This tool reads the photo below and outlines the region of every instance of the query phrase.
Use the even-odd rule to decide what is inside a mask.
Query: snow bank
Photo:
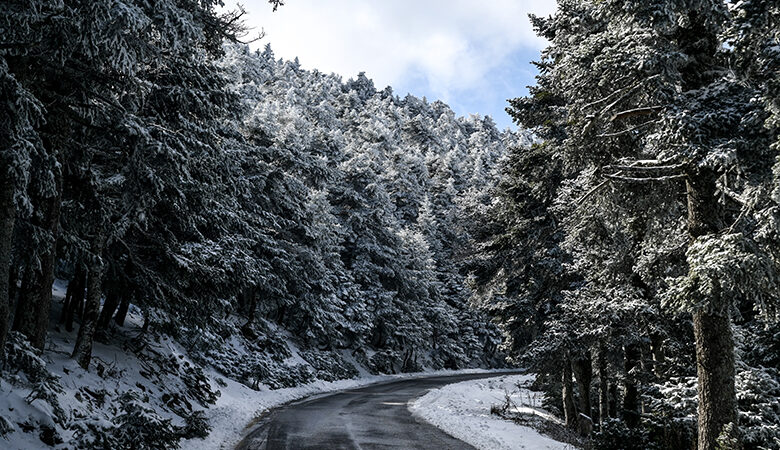
[[[501,405],[505,403],[506,395],[510,394],[512,403],[518,406],[512,411],[535,414],[544,418],[557,421],[557,419],[538,407],[541,402],[541,394],[517,386],[528,383],[534,377],[530,375],[506,375],[500,377],[467,381],[449,385],[433,390],[408,405],[413,414],[452,435],[480,449],[568,449],[573,447],[542,435],[534,429],[520,425],[491,414],[491,405]]]

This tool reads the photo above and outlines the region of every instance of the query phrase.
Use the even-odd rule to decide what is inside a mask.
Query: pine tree
[[[9,291],[17,287],[9,285],[9,274],[12,269],[12,242],[14,226],[17,214],[17,202],[22,204],[21,212],[29,208],[29,201],[27,195],[27,185],[29,181],[29,166],[34,154],[41,151],[41,143],[36,128],[42,113],[40,104],[31,93],[23,88],[10,71],[5,59],[0,56],[0,97],[6,100],[0,109],[0,121],[4,130],[0,137],[0,165],[2,169],[0,185],[0,360],[4,360],[4,352],[8,329],[10,304]]]
[[[720,51],[722,25],[728,21],[728,9],[720,2],[696,2],[688,4],[660,1],[626,5],[616,2],[595,3],[574,1],[561,3],[557,15],[550,19],[533,19],[539,33],[553,42],[543,54],[539,82],[529,98],[513,100],[511,112],[520,123],[540,127],[541,136],[556,140],[570,172],[588,174],[593,181],[583,183],[581,202],[594,201],[602,209],[604,201],[639,201],[638,205],[658,205],[639,213],[626,207],[626,217],[686,218],[688,235],[687,275],[679,277],[662,297],[692,312],[699,360],[699,449],[712,449],[721,434],[736,427],[736,402],[734,386],[734,346],[731,336],[730,312],[737,298],[729,286],[753,293],[760,306],[773,303],[765,282],[772,286],[777,275],[762,252],[753,246],[750,234],[734,234],[741,215],[730,194],[749,189],[749,180],[766,177],[767,158],[771,158],[765,133],[761,131],[761,113],[750,100],[757,88],[734,79],[727,68],[727,55]],[[687,190],[687,214],[675,200],[684,179]],[[759,275],[739,278],[743,270]],[[736,263],[747,258],[750,269]],[[742,175],[732,178],[725,174],[734,171]]]

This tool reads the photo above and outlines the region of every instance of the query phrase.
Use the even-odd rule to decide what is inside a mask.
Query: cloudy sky
[[[526,94],[526,85],[533,84],[534,68],[529,62],[537,57],[545,42],[534,35],[527,17],[529,13],[546,16],[555,10],[555,0],[529,0],[289,0],[274,13],[266,0],[245,0],[240,2],[247,11],[247,25],[255,28],[254,33],[264,30],[266,37],[251,46],[260,48],[269,42],[277,56],[289,59],[298,58],[304,68],[337,73],[348,79],[364,71],[380,90],[389,84],[397,95],[411,94],[445,101],[459,114],[479,113],[492,116],[501,129],[512,123],[505,111],[506,99]]]

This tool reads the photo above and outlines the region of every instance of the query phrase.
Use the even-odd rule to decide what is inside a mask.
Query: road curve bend
[[[236,450],[283,450],[332,449],[420,449],[430,450],[445,449],[451,450],[473,449],[473,447],[435,427],[415,418],[407,408],[407,403],[425,394],[428,390],[449,384],[474,379],[496,377],[508,372],[437,376],[409,379],[405,379],[345,390],[292,403],[273,410],[261,419],[239,444]]]

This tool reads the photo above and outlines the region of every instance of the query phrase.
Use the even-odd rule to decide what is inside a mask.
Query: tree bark
[[[66,309],[63,310],[65,329],[69,332],[73,330],[73,321],[77,311],[81,308],[84,302],[85,295],[86,275],[83,264],[78,263],[75,272],[74,277],[68,287],[68,293],[71,293],[71,288],[73,286],[72,295]]]
[[[31,275],[31,269],[26,264],[22,270],[21,286],[17,290],[17,299],[14,311],[14,315],[13,319],[12,328],[15,332],[20,329],[24,314],[24,312],[28,310],[28,298],[27,294],[29,282]]]
[[[75,268],[74,275],[71,279],[66,289],[66,294],[64,300],[63,305],[58,323],[60,324],[64,324],[66,320],[67,313],[73,303],[73,301],[77,287],[79,276],[79,272],[80,264],[76,264]]]
[[[733,440],[732,445],[738,446],[737,413],[737,404],[734,380],[735,370],[734,345],[728,306],[722,299],[712,298],[707,301],[712,307],[712,311],[699,310],[693,311],[694,334],[696,346],[698,385],[698,450],[713,450],[717,448],[717,440],[723,434]],[[687,185],[688,215],[688,226],[690,235],[694,239],[704,235],[717,233],[724,228],[722,209],[717,200],[716,173],[708,169],[700,169],[688,173]]]
[[[30,331],[33,327],[34,319],[34,303],[33,299],[34,291],[34,287],[38,284],[37,279],[39,275],[38,271],[27,265],[25,268],[21,287],[19,292],[19,296],[14,315],[13,330],[21,332],[27,336],[29,336]]]
[[[592,361],[589,351],[583,358],[578,358],[572,362],[572,366],[579,393],[579,412],[591,418],[592,418],[591,403],[591,387],[593,375],[592,368]]]
[[[625,372],[624,390],[623,409],[622,416],[628,427],[636,427],[639,423],[640,416],[639,413],[639,398],[636,378],[631,372],[638,365],[641,354],[640,347],[636,344],[630,344],[625,346]]]
[[[25,290],[21,291],[25,302],[20,302],[16,314],[19,315],[18,330],[24,334],[35,348],[41,351],[44,349],[49,322],[52,294],[51,290],[54,279],[54,263],[56,256],[56,246],[59,235],[59,224],[62,182],[60,170],[55,168],[55,181],[57,188],[57,194],[52,197],[42,199],[40,206],[41,216],[32,218],[35,224],[49,233],[50,240],[38,256],[41,265],[36,269],[29,271]]]
[[[91,250],[92,254],[88,263],[87,288],[87,293],[82,322],[80,327],[72,356],[83,369],[88,369],[91,359],[92,346],[96,329],[100,305],[102,277],[102,262],[101,258],[104,241],[104,233],[102,229],[96,232],[91,245]]]
[[[115,323],[119,326],[123,326],[129,309],[130,299],[130,294],[125,294],[127,295],[122,296],[120,304],[114,318]]]
[[[569,357],[565,358],[562,370],[562,393],[563,407],[566,427],[576,429],[578,421],[577,422],[578,417],[573,396],[573,388],[571,364]]]
[[[242,334],[249,339],[253,339],[257,337],[252,327],[254,325],[257,305],[257,290],[254,286],[250,286],[243,289],[240,295],[240,300],[242,307],[247,319],[246,323],[241,328]]]
[[[8,328],[10,309],[10,289],[11,289],[9,277],[12,257],[12,240],[15,217],[15,207],[13,199],[14,191],[14,185],[5,173],[4,180],[0,182],[0,362],[4,360],[4,353],[5,345],[8,333]]]
[[[45,221],[44,225],[50,231],[52,238],[50,245],[41,257],[41,282],[37,287],[35,306],[35,319],[31,342],[34,347],[42,351],[44,348],[49,324],[52,295],[52,287],[54,280],[54,268],[56,256],[57,241],[59,237],[59,227],[62,184],[61,176],[58,169],[55,173],[57,181],[57,195],[47,200]]]
[[[599,422],[602,426],[608,417],[609,419],[609,381],[607,369],[607,364],[604,346],[600,346],[597,355],[597,364],[599,387]]]
[[[659,334],[651,334],[650,338],[651,340],[651,352],[653,360],[653,371],[656,377],[660,378],[663,376],[665,359],[664,338]]]
[[[120,295],[112,290],[106,293],[105,301],[98,320],[98,330],[106,330],[111,319],[114,315],[120,302]]]
[[[9,314],[11,308],[15,301],[18,289],[19,275],[18,267],[16,267],[14,263],[13,258],[11,258],[11,266],[9,272],[9,282],[8,296]]]
[[[718,448],[717,440],[724,432],[725,425],[732,424],[729,437],[736,438],[737,415],[736,393],[735,389],[734,346],[730,318],[712,315],[702,312],[694,312],[693,318],[696,347],[698,382],[698,450],[714,450]]]

